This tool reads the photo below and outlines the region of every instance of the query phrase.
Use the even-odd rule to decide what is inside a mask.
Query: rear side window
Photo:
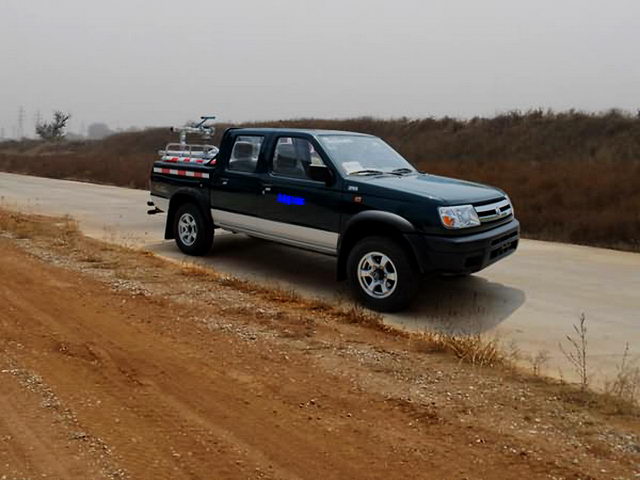
[[[312,143],[305,139],[286,137],[280,137],[277,142],[272,163],[272,172],[276,174],[289,177],[309,179],[308,172],[309,165],[324,165],[324,163],[319,155],[314,148]]]
[[[263,140],[263,136],[238,136],[235,141],[230,158],[228,166],[229,170],[245,172],[251,173],[256,171],[259,155]]]

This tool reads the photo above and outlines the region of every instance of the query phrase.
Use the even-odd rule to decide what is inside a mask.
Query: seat
[[[257,164],[257,158],[254,158],[254,144],[250,142],[237,141],[234,146],[229,164],[229,169],[247,172],[254,172]]]
[[[296,150],[293,144],[279,144],[277,147],[273,162],[273,171],[278,174],[295,177],[306,178],[306,174],[304,169],[297,157]]]

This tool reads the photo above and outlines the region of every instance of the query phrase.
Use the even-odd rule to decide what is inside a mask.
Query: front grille
[[[474,205],[474,207],[480,220],[483,224],[497,221],[512,215],[512,206],[507,198],[503,198],[498,201],[487,204],[480,204]]]

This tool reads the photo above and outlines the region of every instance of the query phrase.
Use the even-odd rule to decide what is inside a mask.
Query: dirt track
[[[585,313],[588,326],[593,382],[601,385],[615,375],[627,342],[634,360],[640,363],[640,330],[638,326],[640,279],[640,254],[523,239],[516,254],[469,278],[455,279],[429,279],[420,291],[415,305],[406,312],[385,316],[386,322],[416,331],[483,332],[499,336],[506,344],[514,342],[523,353],[532,358],[544,351],[550,357],[544,373],[572,380],[577,379],[558,346],[572,331],[581,313]],[[148,216],[146,212],[147,191],[10,174],[0,172],[0,202],[36,213],[51,215],[70,215],[79,222],[81,230],[92,237],[139,247],[179,262],[198,262],[217,271],[263,283],[276,282],[305,295],[330,299],[343,298],[347,295],[345,283],[335,281],[335,259],[276,244],[217,231],[212,254],[197,259],[183,255],[172,241],[163,241],[165,215]]]
[[[314,312],[229,287],[216,286],[198,276],[143,254],[127,254],[91,243],[67,243],[63,235],[53,240],[51,250],[43,248],[42,240],[12,240],[0,237],[0,477],[4,479],[40,478],[179,479],[276,478],[282,479],[423,478],[442,479],[567,478],[634,478],[639,469],[638,419],[608,418],[559,399],[556,387],[542,384],[532,386],[508,375],[459,365],[446,356],[416,352],[405,340],[357,325],[336,322],[329,313]]]

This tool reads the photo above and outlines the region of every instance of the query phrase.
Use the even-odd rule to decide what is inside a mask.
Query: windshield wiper
[[[389,171],[385,171],[374,169],[364,169],[355,171],[348,174],[350,175],[393,175],[400,175],[408,173],[414,173],[413,169],[403,167],[399,168]]]
[[[413,173],[414,173],[414,170],[409,168],[403,167],[402,168],[398,168],[391,171],[390,173],[396,174]]]
[[[370,169],[362,169],[364,170],[359,170],[352,172],[349,173],[349,175],[370,175],[382,174],[386,173],[380,170]]]

